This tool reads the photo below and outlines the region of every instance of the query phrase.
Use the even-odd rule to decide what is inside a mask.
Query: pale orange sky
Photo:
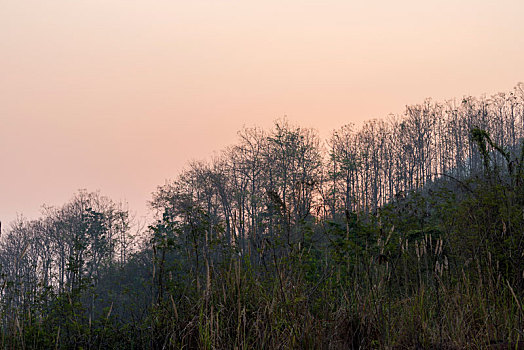
[[[235,142],[237,132],[243,125],[269,127],[276,118],[287,115],[291,122],[318,129],[322,136],[345,124],[402,112],[406,104],[421,103],[426,96],[439,100],[508,91],[524,78],[524,1],[518,0],[303,1],[291,0],[237,1],[213,0],[0,0],[0,219],[5,225],[20,213],[30,218],[37,217],[42,204],[62,205],[79,189],[98,190],[116,200],[127,200],[131,210],[141,216],[146,214],[146,202],[157,186],[174,177],[189,160],[205,158]]]

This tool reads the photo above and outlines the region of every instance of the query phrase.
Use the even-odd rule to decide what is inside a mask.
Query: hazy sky
[[[144,216],[151,192],[166,179],[174,177],[189,160],[205,158],[236,141],[236,133],[243,125],[269,127],[276,118],[287,115],[291,122],[318,129],[323,136],[344,124],[403,112],[404,105],[422,102],[427,96],[438,100],[507,91],[524,78],[524,0],[383,0],[332,0],[314,1],[280,0],[239,1],[214,0],[0,0],[0,218],[5,224],[21,213],[30,218],[38,216],[42,204],[62,205],[79,189],[98,190],[116,200],[127,200],[131,210]]]

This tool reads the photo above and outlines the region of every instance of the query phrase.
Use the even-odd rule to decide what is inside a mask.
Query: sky
[[[237,132],[244,126],[270,128],[275,120],[285,115],[292,123],[317,129],[322,137],[343,125],[402,113],[406,105],[420,103],[428,97],[441,101],[466,95],[481,96],[510,90],[524,78],[524,0],[359,0],[262,0],[0,0],[0,220],[6,225],[20,215],[30,218],[38,217],[43,204],[59,206],[68,201],[78,189],[98,191],[116,201],[127,201],[138,219],[148,215],[147,203],[156,187],[175,177],[192,160],[204,159],[236,142]]]

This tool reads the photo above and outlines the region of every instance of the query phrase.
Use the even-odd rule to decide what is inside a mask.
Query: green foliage
[[[51,276],[52,284],[31,275],[31,262],[25,253],[30,245],[25,243],[16,251],[15,274],[5,261],[0,274],[2,330],[1,346],[5,348],[91,349],[96,348],[137,349],[196,348],[215,349],[310,349],[439,348],[443,349],[486,348],[492,341],[515,345],[522,337],[524,283],[522,275],[524,243],[524,195],[521,166],[524,154],[513,161],[507,152],[493,142],[488,133],[477,128],[472,130],[471,136],[483,158],[485,175],[465,179],[447,179],[417,190],[405,191],[373,212],[351,211],[346,206],[334,204],[330,216],[290,215],[293,197],[268,189],[266,206],[258,211],[258,236],[244,237],[238,223],[227,223],[216,211],[216,197],[207,192],[207,203],[179,193],[172,195],[172,202],[164,201],[161,219],[149,226],[149,237],[144,247],[117,264],[110,254],[112,245],[109,212],[87,206],[61,220],[56,226],[72,235],[64,271],[70,279],[57,289],[58,276]],[[298,132],[282,133],[271,141],[276,146],[284,148],[301,140]],[[496,169],[488,146],[508,161],[506,168]],[[295,189],[305,190],[299,181]]]

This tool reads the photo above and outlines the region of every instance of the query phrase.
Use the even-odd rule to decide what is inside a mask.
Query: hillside
[[[315,130],[295,126],[285,119],[276,121],[273,129],[245,128],[238,133],[238,141],[208,162],[191,162],[186,169],[154,192],[150,204],[158,219],[141,232],[135,232],[126,207],[96,192],[80,191],[62,207],[46,208],[38,220],[19,219],[3,232],[0,242],[0,316],[2,320],[2,348],[113,348],[130,349],[199,348],[368,349],[381,348],[404,349],[523,348],[524,328],[524,89],[520,84],[513,91],[482,98],[466,97],[458,101],[434,102],[428,99],[419,105],[408,106],[404,114],[367,122],[360,129],[350,124],[333,131],[331,139],[322,142]]]

